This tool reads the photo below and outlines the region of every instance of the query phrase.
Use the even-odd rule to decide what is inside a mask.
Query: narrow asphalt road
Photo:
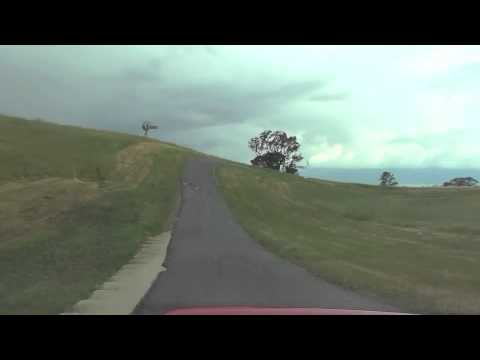
[[[198,158],[187,162],[183,180],[182,203],[175,226],[164,265],[168,270],[160,273],[154,283],[132,314],[162,314],[170,309],[203,306],[246,306],[317,307],[393,311],[398,309],[338,287],[316,278],[305,270],[282,259],[268,252],[247,235],[245,231],[236,223],[217,188],[213,172],[215,160],[207,158]]]

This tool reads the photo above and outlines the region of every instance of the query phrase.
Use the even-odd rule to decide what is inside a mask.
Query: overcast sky
[[[140,134],[140,124],[148,119],[160,127],[152,136],[231,159],[246,162],[253,157],[246,146],[249,139],[265,129],[282,130],[299,138],[302,145],[301,150],[312,166],[365,168],[370,167],[480,167],[480,46],[229,46],[0,46],[0,113],[31,118],[44,118],[55,122],[116,130]]]

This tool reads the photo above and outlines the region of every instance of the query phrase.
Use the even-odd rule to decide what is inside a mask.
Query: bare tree
[[[142,125],[142,129],[144,130],[144,136],[148,136],[148,131],[158,129],[158,126],[154,125],[150,122],[148,121],[144,121]]]

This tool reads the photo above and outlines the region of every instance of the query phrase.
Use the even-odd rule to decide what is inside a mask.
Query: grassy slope
[[[88,297],[95,287],[105,281],[132,257],[149,234],[155,234],[168,230],[168,221],[178,197],[178,179],[185,159],[194,153],[186,149],[136,136],[57,125],[38,121],[30,121],[0,116],[0,314],[51,314],[63,312],[79,300]],[[119,167],[119,158],[123,165]]]
[[[312,180],[229,163],[217,168],[217,175],[227,202],[239,221],[251,235],[267,248],[281,256],[305,267],[310,271],[330,281],[355,290],[361,293],[378,295],[408,311],[448,313],[480,313],[480,224],[477,219],[480,208],[480,189],[417,189],[407,188],[385,189],[374,186],[349,184]]]

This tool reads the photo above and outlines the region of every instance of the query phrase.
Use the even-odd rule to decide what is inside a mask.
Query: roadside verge
[[[167,269],[163,266],[166,256],[168,247],[171,237],[171,232],[166,232],[157,236],[149,238],[142,246],[140,250],[129,263],[122,267],[110,280],[105,283],[97,290],[93,292],[89,299],[83,300],[74,305],[72,312],[61,314],[64,315],[126,315],[131,314],[159,274]]]

